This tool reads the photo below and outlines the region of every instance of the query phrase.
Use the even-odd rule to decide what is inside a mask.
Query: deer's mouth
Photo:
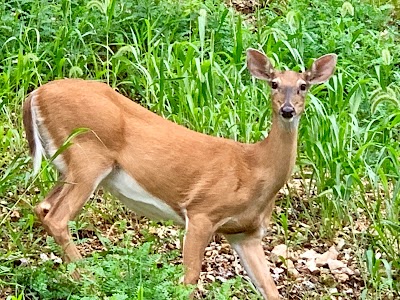
[[[291,132],[292,131],[297,129],[298,127],[300,117],[301,116],[295,113],[290,117],[291,116],[286,116],[286,117],[281,114],[280,115],[280,124],[287,130]]]

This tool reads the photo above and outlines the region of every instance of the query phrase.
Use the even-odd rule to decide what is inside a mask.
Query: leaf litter
[[[263,242],[264,252],[273,277],[277,285],[281,295],[285,299],[318,299],[323,295],[330,295],[330,299],[359,299],[364,284],[357,261],[358,249],[349,236],[345,235],[342,231],[337,231],[337,236],[331,240],[323,240],[315,233],[299,244],[297,244],[289,239],[285,242],[282,231],[277,223],[273,221]],[[170,264],[182,264],[182,245],[184,230],[179,227],[150,221],[144,217],[138,217],[131,211],[124,208],[118,208],[118,214],[106,221],[102,218],[102,214],[96,213],[90,217],[91,212],[84,213],[89,216],[95,229],[86,228],[79,231],[78,235],[82,242],[78,246],[84,256],[90,255],[94,251],[105,251],[106,248],[100,239],[106,238],[112,244],[119,243],[129,237],[128,248],[152,239],[156,243],[155,251],[162,254],[174,250],[179,250],[179,255],[170,261]],[[222,235],[217,234],[206,248],[196,298],[201,299],[208,293],[207,285],[214,282],[224,282],[239,275],[247,281],[251,282],[236,255]],[[299,225],[299,221],[288,217],[288,227],[296,229],[300,226],[310,229],[310,225],[304,223]],[[105,209],[104,214],[110,214],[105,202],[102,198],[96,200],[96,211]],[[276,211],[283,210],[278,199]],[[237,298],[239,299],[255,299],[242,295],[247,298]],[[125,220],[121,229],[121,220]],[[278,198],[284,198],[283,193]],[[296,214],[295,208],[291,213]]]
[[[313,224],[307,224],[307,220],[290,217],[299,215],[304,208],[295,204],[307,200],[305,194],[300,193],[291,199],[292,203],[287,225],[293,232],[292,236],[285,238],[277,218],[271,223],[263,243],[264,252],[274,280],[283,299],[318,299],[323,295],[329,295],[330,299],[359,299],[364,285],[358,262],[360,250],[344,229],[338,230],[335,237],[329,240],[321,239],[317,232],[303,236],[300,242],[296,240],[296,235],[300,230],[311,231]],[[182,246],[184,231],[179,227],[150,221],[143,217],[138,217],[131,211],[125,208],[116,201],[107,198],[100,189],[97,194],[91,197],[91,202],[81,215],[79,223],[86,225],[74,231],[73,235],[79,250],[84,257],[92,255],[94,251],[107,253],[110,245],[122,244],[127,247],[134,247],[151,239],[154,243],[154,251],[161,254],[176,250],[179,255],[170,259],[169,264],[182,264]],[[196,298],[201,299],[208,295],[209,283],[224,282],[237,276],[241,276],[246,282],[250,281],[237,256],[223,236],[217,234],[206,248]],[[41,264],[48,260],[52,260],[56,265],[61,263],[60,253],[54,253],[50,246],[43,246],[37,256],[22,259],[19,263],[21,267],[37,264]],[[275,209],[276,215],[286,210],[285,203],[288,191],[285,187],[278,197]],[[362,219],[354,225],[356,230],[362,231],[368,228],[369,224],[363,224]],[[288,188],[300,189],[296,179],[292,179]],[[255,299],[254,294],[250,294],[254,296],[241,295],[236,299]],[[12,222],[18,222],[19,212],[13,212]],[[46,238],[47,236],[40,224],[36,224]]]

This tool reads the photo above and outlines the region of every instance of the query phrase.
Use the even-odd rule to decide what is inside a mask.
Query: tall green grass
[[[1,153],[0,188],[2,216],[0,220],[1,241],[6,246],[0,249],[0,285],[5,288],[11,286],[17,295],[29,293],[44,298],[39,289],[33,290],[27,287],[35,271],[14,267],[21,258],[37,256],[41,246],[46,244],[40,235],[31,210],[58,177],[47,167],[33,185],[29,178],[30,166],[21,124],[21,105],[27,93],[44,83],[57,78],[74,77],[102,80],[146,107],[178,123],[198,131],[246,142],[255,142],[266,136],[270,123],[269,92],[265,85],[250,78],[245,67],[245,48],[252,47],[260,49],[270,56],[278,68],[304,71],[317,56],[334,51],[339,57],[337,73],[329,83],[312,88],[306,112],[301,123],[297,172],[302,178],[305,188],[303,219],[324,239],[331,239],[345,227],[356,228],[363,218],[367,231],[353,230],[350,237],[359,249],[359,261],[365,280],[364,298],[373,299],[399,294],[400,288],[400,222],[400,162],[399,47],[398,21],[390,17],[396,12],[388,3],[355,1],[290,1],[282,4],[274,3],[255,12],[253,21],[230,10],[220,1],[135,1],[111,0],[97,1],[65,0],[61,1],[11,0],[0,3],[0,111],[0,147]],[[143,283],[134,283],[138,295],[149,293]],[[18,221],[13,221],[11,215],[17,209],[21,215]],[[102,296],[113,297],[108,290]],[[131,290],[124,295],[134,297]],[[290,202],[279,205],[291,206]]]

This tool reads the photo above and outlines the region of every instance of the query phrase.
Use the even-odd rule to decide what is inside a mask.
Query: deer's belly
[[[162,200],[152,195],[140,186],[138,182],[122,169],[114,171],[104,180],[103,185],[114,195],[118,198],[128,207],[134,211],[139,215],[145,216],[153,220],[172,220],[178,224],[186,224],[183,219],[175,210]]]

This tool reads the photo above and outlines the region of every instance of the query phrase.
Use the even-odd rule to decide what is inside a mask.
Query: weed
[[[337,74],[328,83],[312,89],[307,110],[301,125],[299,155],[297,169],[305,188],[304,192],[314,204],[302,203],[306,211],[302,217],[311,229],[308,235],[317,231],[322,238],[332,239],[339,230],[349,227],[355,230],[352,236],[354,244],[359,249],[359,260],[366,286],[361,296],[366,300],[397,296],[400,290],[400,223],[400,163],[399,56],[400,50],[397,15],[399,6],[397,1],[267,1],[254,12],[255,20],[239,14],[218,0],[164,1],[136,1],[114,0],[100,1],[64,0],[60,1],[10,0],[0,4],[0,182],[0,242],[0,288],[13,290],[10,299],[55,298],[160,299],[185,297],[189,290],[175,284],[182,270],[169,264],[162,255],[155,254],[148,243],[135,249],[123,248],[102,237],[100,242],[110,250],[103,253],[95,253],[81,263],[89,275],[80,283],[72,282],[67,275],[72,270],[51,261],[43,263],[37,260],[40,253],[58,252],[51,240],[47,241],[32,214],[32,208],[57,180],[57,173],[45,164],[36,182],[30,181],[30,165],[21,124],[21,104],[28,93],[40,85],[53,79],[73,77],[101,80],[150,109],[167,118],[197,131],[247,142],[258,141],[264,137],[270,125],[268,95],[265,85],[251,79],[244,66],[244,50],[249,47],[262,49],[278,68],[304,71],[311,65],[312,59],[328,52],[336,52],[339,58]],[[220,285],[206,297],[223,300],[237,295],[229,289],[252,289],[238,278]],[[114,227],[122,232],[132,224],[121,221],[126,214],[111,201],[107,209],[121,215]],[[286,239],[291,239],[288,213],[280,213],[277,217]],[[84,214],[75,225],[76,235],[94,224],[91,218]],[[96,199],[87,209],[113,223],[118,220],[98,208]],[[361,217],[365,217],[365,230],[357,232]],[[290,209],[291,203],[286,198],[282,206]]]

